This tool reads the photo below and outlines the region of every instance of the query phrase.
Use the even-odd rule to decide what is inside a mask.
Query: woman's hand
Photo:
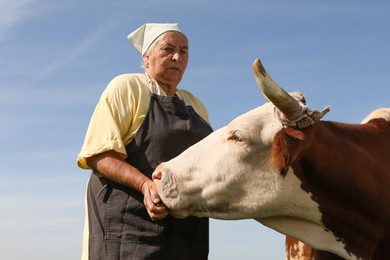
[[[144,204],[151,219],[155,221],[160,220],[164,218],[168,215],[168,210],[161,200],[157,192],[156,186],[155,186],[154,182],[148,179],[142,184],[141,190],[144,196]]]
[[[115,182],[134,189],[140,192],[144,195],[144,203],[151,220],[160,220],[164,218],[168,215],[168,211],[166,207],[162,202],[157,192],[157,189],[153,181],[140,172],[134,167],[128,163],[118,154],[114,151],[111,150],[100,154],[95,155],[87,159],[87,164],[92,168],[96,170],[108,179]]]

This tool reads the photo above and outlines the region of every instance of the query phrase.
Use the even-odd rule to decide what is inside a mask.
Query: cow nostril
[[[162,177],[162,172],[160,171],[155,171],[152,175],[152,180],[155,181],[161,181]]]

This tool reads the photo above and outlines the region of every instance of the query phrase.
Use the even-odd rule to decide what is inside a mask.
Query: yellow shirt
[[[99,101],[91,118],[82,149],[77,158],[77,163],[79,167],[86,169],[90,168],[86,163],[86,159],[94,155],[110,150],[114,150],[124,158],[127,157],[125,146],[131,142],[144,119],[148,109],[152,92],[166,97],[166,93],[157,85],[149,82],[146,74],[123,74],[116,77],[108,84]],[[187,105],[191,105],[198,114],[208,122],[208,114],[207,110],[204,106],[196,97],[186,90],[178,89],[176,93]]]

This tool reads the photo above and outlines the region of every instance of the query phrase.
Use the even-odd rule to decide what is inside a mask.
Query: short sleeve
[[[115,151],[124,158],[126,158],[126,146],[131,140],[143,119],[147,105],[144,101],[145,97],[142,93],[143,83],[139,78],[130,74],[124,74],[115,78],[111,81],[102,95],[95,109],[90,121],[82,148],[77,158],[77,163],[79,167],[86,169],[90,168],[86,163],[86,159],[94,155],[111,150]]]

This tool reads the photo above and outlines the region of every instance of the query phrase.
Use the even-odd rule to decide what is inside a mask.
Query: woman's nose
[[[172,57],[172,60],[178,61],[179,59],[180,54],[177,52],[175,52]]]

